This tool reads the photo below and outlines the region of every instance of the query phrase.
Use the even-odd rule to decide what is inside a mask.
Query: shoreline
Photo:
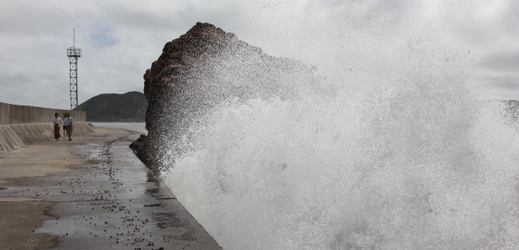
[[[102,128],[96,127],[91,135],[73,137],[73,141],[51,141],[22,148],[6,153],[0,154],[0,194],[0,249],[126,249],[173,249],[185,247],[189,249],[222,249],[215,241],[176,199],[169,189],[159,182],[129,148],[129,144],[139,136],[140,132],[122,129]]]

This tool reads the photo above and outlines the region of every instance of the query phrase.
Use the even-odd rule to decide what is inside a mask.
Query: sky
[[[207,22],[235,34],[242,40],[273,56],[293,58],[318,67],[323,75],[347,69],[364,72],[348,79],[329,77],[344,84],[361,84],[363,76],[378,72],[377,68],[389,70],[396,61],[402,62],[402,48],[424,48],[444,57],[463,58],[463,67],[474,68],[478,75],[481,89],[492,93],[492,98],[507,99],[519,99],[519,0],[428,1],[396,0],[290,0],[284,1],[264,0],[149,0],[0,0],[0,102],[13,104],[65,109],[70,108],[69,65],[66,49],[74,45],[73,34],[75,29],[75,47],[82,50],[82,56],[78,61],[78,98],[80,104],[97,95],[104,93],[125,93],[131,91],[143,91],[143,74],[160,55],[165,43],[179,37],[198,22]]]

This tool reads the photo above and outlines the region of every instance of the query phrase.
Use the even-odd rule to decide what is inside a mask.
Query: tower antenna
[[[81,58],[81,49],[75,48],[75,28],[73,28],[73,47],[68,48],[67,51],[67,55],[69,59],[69,75],[70,81],[69,79],[70,89],[70,110],[72,110],[78,106],[78,81],[77,68],[78,70],[77,63],[77,62],[80,56]]]

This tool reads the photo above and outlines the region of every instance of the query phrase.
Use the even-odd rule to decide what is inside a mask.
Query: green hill
[[[73,110],[86,111],[87,115],[86,122],[145,122],[145,115],[147,104],[147,100],[143,93],[137,92],[130,92],[123,94],[101,94],[91,98]]]

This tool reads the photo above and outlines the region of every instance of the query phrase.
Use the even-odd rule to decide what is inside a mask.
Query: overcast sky
[[[209,22],[274,56],[291,57],[322,68],[349,69],[364,69],[382,59],[390,62],[394,49],[428,39],[434,42],[424,45],[441,54],[468,52],[471,60],[479,63],[478,71],[487,81],[481,86],[493,91],[495,96],[504,99],[519,99],[519,0],[437,1],[385,0],[290,0],[286,1],[238,0],[149,0],[0,0],[0,102],[15,104],[65,109],[70,108],[69,87],[69,61],[65,50],[73,45],[73,28],[76,32],[76,47],[83,50],[78,62],[78,80],[79,104],[101,93],[123,93],[143,90],[143,74],[158,57],[165,43],[182,35],[197,22]]]

